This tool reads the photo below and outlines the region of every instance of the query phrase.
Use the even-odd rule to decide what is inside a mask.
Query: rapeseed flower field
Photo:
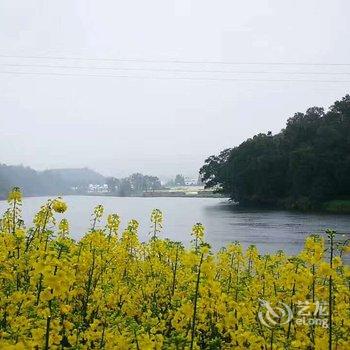
[[[343,256],[350,250],[346,242],[338,245],[336,232],[329,230],[327,241],[318,236],[308,236],[303,250],[296,256],[288,256],[282,251],[269,255],[261,255],[253,245],[244,251],[239,243],[233,243],[217,252],[212,252],[205,240],[205,229],[199,222],[192,227],[192,247],[185,247],[180,243],[161,238],[163,215],[157,208],[151,213],[149,242],[140,242],[138,238],[138,222],[132,219],[124,230],[120,229],[120,217],[116,214],[108,214],[104,220],[104,207],[96,206],[91,218],[91,229],[77,242],[70,237],[68,221],[64,217],[68,205],[60,198],[49,200],[34,217],[32,227],[26,229],[21,217],[22,196],[19,188],[14,188],[8,196],[9,207],[0,222],[0,349],[115,349],[119,350],[184,349],[252,349],[257,350],[284,349],[350,349],[350,268],[343,263]]]

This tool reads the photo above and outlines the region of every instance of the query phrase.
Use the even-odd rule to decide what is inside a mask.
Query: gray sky
[[[332,102],[350,92],[350,82],[337,83],[342,80],[350,81],[349,1],[339,0],[210,1],[206,0],[70,1],[1,0],[0,6],[0,163],[29,165],[37,169],[88,166],[106,175],[122,176],[137,171],[163,176],[179,173],[194,175],[207,156],[238,144],[258,132],[279,131],[291,115],[314,105],[329,107]],[[221,62],[242,63],[345,63],[349,65],[241,64],[225,64]]]

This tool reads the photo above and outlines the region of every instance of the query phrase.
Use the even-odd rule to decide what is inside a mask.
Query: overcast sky
[[[178,173],[194,176],[206,157],[228,147],[234,146],[258,132],[279,131],[291,115],[314,105],[327,107],[350,91],[350,25],[349,19],[350,5],[349,0],[277,0],[273,1],[197,0],[80,1],[62,0],[56,1],[0,0],[0,162],[10,164],[24,164],[38,169],[88,166],[106,175],[120,176],[138,171],[164,177]],[[272,64],[270,63],[323,63],[319,65]],[[331,65],[344,62],[349,65]]]

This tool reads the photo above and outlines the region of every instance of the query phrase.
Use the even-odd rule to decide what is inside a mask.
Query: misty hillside
[[[90,183],[99,184],[103,183],[105,178],[100,174],[88,168],[74,169],[57,169],[41,171],[37,171],[29,167],[19,166],[11,166],[3,164],[0,164],[0,197],[1,199],[5,198],[10,188],[17,186],[21,188],[25,196],[46,195],[52,195],[69,194],[71,191],[71,187],[77,187],[82,190]]]
[[[101,184],[105,183],[105,177],[97,172],[88,168],[69,168],[67,169],[56,169],[46,170],[42,173],[48,176],[59,177],[64,183],[70,187],[81,186],[86,186],[92,183],[95,184]]]

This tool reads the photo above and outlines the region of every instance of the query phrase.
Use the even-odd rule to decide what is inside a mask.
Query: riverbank
[[[301,198],[303,199],[293,202],[289,202],[287,201],[283,203],[285,209],[290,210],[298,210],[308,212],[318,212],[338,214],[350,214],[350,199],[336,199],[324,202],[313,202],[306,198]]]
[[[331,200],[333,201],[326,202],[323,206],[325,211],[331,213],[350,214],[350,200]]]
[[[177,186],[179,187],[166,188],[158,190],[154,190],[137,193],[130,193],[124,196],[119,195],[117,192],[99,191],[70,191],[51,193],[33,195],[31,194],[29,195],[23,194],[23,197],[42,197],[53,196],[51,197],[72,195],[81,196],[89,196],[112,197],[161,197],[165,198],[168,197],[175,198],[179,197],[186,198],[219,198],[228,199],[228,196],[221,194],[209,189],[206,189],[202,186]],[[4,196],[0,196],[0,200],[6,200],[8,196],[2,195]]]
[[[297,200],[285,199],[281,200],[277,202],[270,202],[258,203],[254,202],[236,203],[237,208],[245,209],[262,210],[283,210],[301,212],[309,213],[332,214],[350,214],[350,199],[336,199],[324,202],[314,202],[307,198],[304,197]]]
[[[220,194],[211,192],[211,191],[188,192],[181,191],[156,191],[152,192],[144,192],[141,197],[176,197],[197,198],[228,198]]]
[[[186,198],[229,198],[221,193],[216,193],[214,190],[206,189],[202,186],[180,186],[176,187],[162,189],[158,190],[146,191],[140,193],[136,193],[130,194],[126,196],[121,196],[116,193],[106,192],[88,192],[82,195],[102,196],[123,197],[164,197],[162,198],[170,197],[175,198],[179,197]]]

